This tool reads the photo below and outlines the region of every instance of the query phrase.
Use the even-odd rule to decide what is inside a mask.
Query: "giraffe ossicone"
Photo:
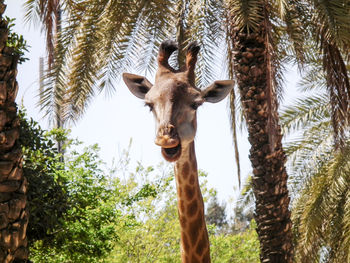
[[[170,66],[168,62],[170,56],[177,49],[177,45],[174,41],[166,40],[160,46],[157,59],[158,65],[154,85],[143,76],[127,73],[123,73],[123,78],[131,93],[143,100],[153,113],[156,123],[156,136],[155,143],[160,146],[163,157],[170,162],[175,162],[175,172],[178,202],[178,209],[181,232],[181,254],[182,262],[201,262],[205,263],[210,262],[209,241],[204,216],[204,206],[198,180],[197,162],[195,155],[194,140],[197,127],[197,121],[196,116],[197,108],[205,102],[217,103],[226,97],[232,89],[234,84],[233,80],[226,80],[216,81],[206,88],[202,90],[195,86],[195,66],[200,48],[197,42],[190,43],[187,49],[185,66],[177,70]]]

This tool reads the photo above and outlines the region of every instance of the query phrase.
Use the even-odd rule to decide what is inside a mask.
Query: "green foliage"
[[[252,220],[249,229],[245,231],[238,234],[222,234],[218,235],[210,236],[211,248],[211,255],[213,263],[228,263],[232,262],[239,263],[260,263],[259,252],[259,243],[257,234],[255,230],[256,224],[254,220]]]
[[[28,58],[24,57],[25,52],[28,52],[28,46],[22,35],[18,35],[17,33],[13,32],[13,28],[15,24],[15,20],[14,18],[12,19],[8,17],[5,17],[5,19],[8,24],[8,30],[9,30],[7,42],[7,46],[13,49],[13,53],[19,57],[18,63],[20,64],[28,60]]]
[[[113,248],[118,236],[116,230],[135,225],[135,221],[132,216],[123,216],[121,211],[134,203],[150,196],[156,196],[156,185],[148,183],[138,185],[138,190],[133,196],[117,178],[112,178],[101,168],[103,164],[98,155],[98,149],[96,145],[86,148],[80,153],[72,148],[78,144],[67,139],[67,133],[59,129],[54,129],[47,133],[32,119],[28,120],[24,111],[20,111],[21,129],[20,141],[24,156],[24,173],[29,183],[27,195],[30,214],[30,222],[28,226],[28,238],[31,254],[31,259],[35,262],[95,262],[103,260]],[[53,142],[58,139],[68,142],[65,146],[66,152],[64,164]],[[138,173],[142,172],[138,168]]]
[[[106,262],[156,262],[165,263],[172,262],[180,263],[180,229],[177,212],[176,195],[174,191],[173,179],[173,175],[169,174],[167,177],[161,179],[172,183],[164,185],[156,198],[152,197],[138,204],[138,208],[132,209],[134,218],[139,223],[127,228],[117,230],[120,238],[117,242],[114,251]],[[239,234],[223,233],[219,235],[215,234],[217,232],[215,224],[208,226],[210,235],[212,262],[216,263],[233,262],[252,263],[259,262],[259,243],[255,229],[254,222],[248,230]],[[208,192],[203,192],[208,197]]]
[[[180,262],[180,229],[177,212],[177,200],[175,188],[174,175],[169,166],[161,164],[156,169],[151,166],[145,168],[140,162],[134,170],[129,167],[130,160],[127,150],[122,156],[117,167],[107,170],[98,154],[99,149],[97,145],[84,148],[80,151],[76,150],[77,143],[68,140],[66,132],[56,129],[49,132],[43,131],[34,120],[29,119],[21,111],[21,142],[24,154],[24,170],[29,182],[28,195],[29,207],[31,215],[28,233],[31,261],[36,262],[58,263],[65,262],[165,262]],[[212,246],[213,262],[256,262],[259,247],[257,238],[252,226],[249,230],[239,234],[221,231],[222,234],[216,234],[225,222],[224,206],[220,206],[220,218],[208,227]],[[206,174],[200,170],[199,175],[204,202],[208,202],[217,196],[215,191],[207,186]],[[57,152],[54,141],[57,137],[67,142],[64,163]]]
[[[145,185],[157,186],[157,194],[143,199],[124,209],[125,216],[134,218],[134,224],[127,227],[118,227],[118,233],[120,238],[116,243],[114,251],[106,262],[180,262],[180,253],[179,238],[180,229],[177,216],[176,195],[174,189],[174,184],[173,175],[168,168],[164,169],[160,178],[156,180],[151,178],[149,173],[140,173],[137,175],[131,175],[125,182],[127,194],[134,193],[140,193],[140,185],[141,181]],[[142,171],[148,169],[139,165],[137,170]]]
[[[66,183],[66,178],[61,175],[58,171],[63,169],[63,165],[59,160],[60,156],[56,150],[52,132],[48,133],[41,129],[37,122],[32,119],[28,119],[23,110],[19,111],[21,134],[19,141],[22,146],[24,158],[23,168],[24,174],[29,184],[27,195],[30,218],[27,233],[28,240],[30,244],[38,240],[49,240],[57,229],[62,228],[62,222],[61,220],[68,209],[68,199]]]
[[[97,153],[98,147],[95,145],[84,149],[82,155],[74,151],[67,157],[65,163],[66,167],[56,172],[67,179],[66,185],[69,205],[69,209],[64,216],[64,221],[61,228],[56,231],[55,235],[50,244],[43,242],[37,242],[34,247],[32,253],[34,261],[41,262],[95,262],[106,257],[113,247],[113,243],[118,237],[115,227],[115,222],[119,222],[120,212],[115,208],[117,201],[118,195],[116,186],[114,181],[108,178],[99,167],[101,163]]]
[[[132,216],[135,220],[135,224],[127,228],[121,228],[118,230],[119,238],[113,252],[106,262],[154,262],[167,263],[169,262],[180,263],[180,228],[178,220],[176,195],[173,174],[166,168],[161,179],[155,181],[147,175],[138,176],[137,180],[146,183],[156,183],[158,192],[157,196],[151,196],[139,202],[135,202],[132,206],[127,209],[126,215]],[[216,235],[218,226],[214,224],[208,226],[210,237],[211,246],[212,262],[216,263],[231,262],[259,262],[259,243],[255,229],[254,222],[248,230],[239,234],[233,234],[229,232]],[[204,198],[207,201],[215,199],[215,191],[206,186],[205,173],[200,172],[201,187]],[[132,189],[140,183],[136,183],[136,177],[131,176],[127,182],[129,192],[139,192]],[[219,222],[226,221],[220,216]]]

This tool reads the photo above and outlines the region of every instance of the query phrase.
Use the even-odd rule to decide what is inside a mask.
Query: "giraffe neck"
[[[181,255],[182,263],[210,263],[209,239],[204,216],[204,204],[198,180],[197,162],[196,159],[194,145],[194,141],[182,149],[182,155],[175,165],[175,172],[178,203],[178,210],[181,232]]]

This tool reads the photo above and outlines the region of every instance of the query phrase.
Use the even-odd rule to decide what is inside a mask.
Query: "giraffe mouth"
[[[161,148],[161,152],[163,156],[167,161],[172,162],[177,161],[179,158],[181,154],[181,143],[179,143],[174,147],[167,148],[163,147]]]

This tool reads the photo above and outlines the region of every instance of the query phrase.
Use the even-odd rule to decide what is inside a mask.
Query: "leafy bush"
[[[133,217],[123,215],[120,209],[125,209],[137,201],[141,201],[147,197],[157,195],[156,186],[150,183],[139,184],[133,189],[138,190],[131,194],[127,185],[122,185],[117,177],[112,177],[102,169],[103,163],[98,154],[99,149],[97,145],[84,148],[82,154],[74,149],[79,143],[68,140],[66,131],[54,129],[49,132],[42,130],[36,121],[26,118],[25,111],[20,111],[21,131],[20,142],[22,146],[24,157],[24,173],[29,183],[27,195],[30,214],[30,220],[27,232],[32,261],[37,262],[95,262],[103,260],[113,248],[115,243],[119,239],[117,229],[134,225]],[[57,138],[68,143],[65,147],[66,153],[64,160],[55,147],[55,142]]]
[[[22,146],[24,161],[23,165],[24,175],[28,181],[29,185],[27,194],[28,204],[30,215],[29,224],[27,230],[27,234],[29,245],[38,240],[43,240],[48,243],[53,237],[55,232],[63,227],[63,220],[64,214],[69,210],[67,187],[67,178],[58,172],[64,168],[64,164],[60,162],[60,156],[57,151],[54,138],[58,132],[65,134],[61,131],[44,132],[35,120],[26,118],[25,111],[22,110],[19,112],[20,120],[21,133],[19,141]]]
[[[15,24],[15,20],[14,18],[12,19],[8,17],[4,17],[7,24],[9,32],[8,33],[8,39],[6,45],[8,47],[12,48],[13,50],[13,54],[18,56],[18,63],[20,64],[28,60],[28,58],[24,57],[26,51],[27,53],[28,51],[28,47],[29,47],[26,41],[23,37],[22,35],[19,35],[15,32],[13,32],[13,28]]]

